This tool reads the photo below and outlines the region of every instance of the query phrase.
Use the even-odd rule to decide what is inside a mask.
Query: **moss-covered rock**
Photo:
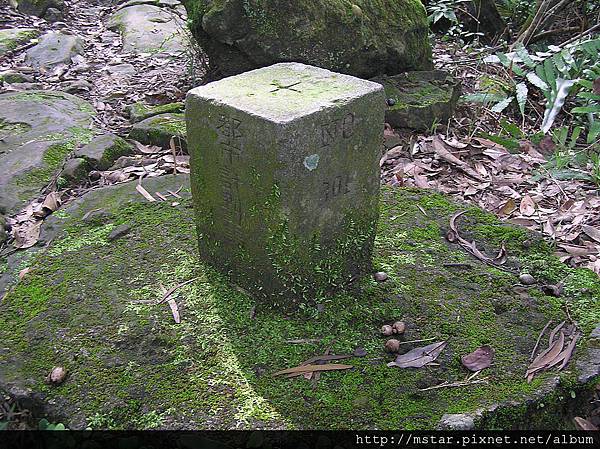
[[[123,51],[137,53],[168,53],[180,55],[187,49],[184,21],[177,15],[165,8],[147,4],[137,4],[125,7],[113,13],[107,23],[107,27],[121,34],[123,41]]]
[[[14,50],[21,45],[26,43],[39,35],[39,31],[32,28],[10,28],[6,29],[0,30],[0,56],[4,55],[10,51]]]
[[[26,59],[27,64],[35,68],[48,70],[60,64],[70,64],[72,56],[84,54],[84,40],[78,36],[56,32],[50,32],[42,36],[39,43],[33,47],[27,50]]]
[[[550,248],[521,229],[500,225],[494,217],[470,206],[460,222],[460,230],[490,252],[504,242],[510,243],[507,269],[525,268],[542,282],[566,282],[564,298],[547,297],[535,287],[515,293],[516,275],[486,266],[443,238],[452,212],[465,208],[436,193],[412,190],[384,190],[374,264],[390,276],[383,284],[365,278],[352,291],[323,299],[318,307],[310,302],[289,313],[261,305],[198,260],[188,183],[180,177],[167,176],[144,181],[148,191],[176,190],[184,183],[182,204],[147,203],[130,183],[91,192],[68,208],[52,215],[43,226],[44,233],[54,237],[48,249],[22,264],[32,269],[0,304],[0,384],[5,390],[30,400],[36,411],[73,428],[178,428],[432,429],[443,415],[469,414],[478,428],[566,428],[571,406],[585,404],[586,392],[597,384],[600,341],[589,336],[600,319],[600,283],[591,271],[564,267],[551,253]],[[556,323],[566,318],[564,306],[585,333],[565,371],[542,373],[529,385],[523,377],[538,334],[550,318]],[[436,366],[416,370],[389,368],[378,328],[399,318],[408,323],[404,340],[430,339],[449,341]],[[367,357],[346,359],[355,369],[321,374],[319,382],[271,377],[274,372],[296,365],[329,349],[335,354],[351,353],[358,347],[366,349]],[[468,374],[460,365],[460,356],[486,343],[495,348],[494,364],[477,376],[486,382],[458,388],[424,389],[446,382],[463,381]],[[172,295],[179,308],[182,324],[175,324],[167,303],[158,304],[163,290],[193,279]],[[44,384],[44,377],[58,364],[69,369],[67,380],[57,387]],[[130,226],[129,234],[111,242],[107,236],[122,223]],[[80,220],[86,212],[100,208],[104,213],[96,220]],[[292,344],[296,339],[308,339],[306,344]],[[419,343],[402,345],[404,352]]]
[[[460,95],[460,83],[447,72],[435,70],[436,71],[413,71],[394,76],[373,79],[384,86],[388,105],[385,116],[387,123],[396,128],[406,128],[421,131],[426,131],[436,124],[444,124],[452,116]]]
[[[365,78],[383,74],[396,74],[406,70],[431,69],[431,51],[428,39],[428,26],[425,9],[419,0],[387,0],[383,1],[361,0],[307,0],[284,2],[268,0],[188,0],[185,3],[191,23],[192,32],[209,57],[211,67],[217,76],[236,74],[255,68],[279,62],[301,62]]]
[[[129,138],[140,142],[147,145],[154,145],[165,148],[169,148],[171,138],[175,136],[175,143],[178,148],[186,149],[186,130],[185,117],[183,113],[165,113],[152,116],[137,123],[133,126],[129,134]]]
[[[44,17],[50,8],[60,10],[65,10],[65,4],[63,0],[15,0],[17,4],[17,9],[21,12],[25,14],[32,15],[39,17]]]
[[[170,103],[159,105],[149,106],[141,102],[137,102],[127,106],[126,110],[132,122],[136,123],[150,117],[161,114],[168,113],[180,113],[184,112],[184,104],[181,102]]]
[[[111,133],[105,133],[94,138],[86,145],[80,148],[74,153],[75,157],[84,159],[89,165],[91,169],[100,170],[107,170],[119,157],[133,153],[133,147],[123,139]]]
[[[87,143],[92,138],[94,131],[91,125],[94,109],[89,103],[73,95],[55,91],[27,91],[0,94],[0,212],[14,213],[25,204],[36,197],[42,188],[48,184],[54,174],[59,170],[69,154],[76,149],[78,145]]]

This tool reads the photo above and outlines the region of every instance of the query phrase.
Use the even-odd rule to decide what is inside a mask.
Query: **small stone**
[[[562,295],[563,291],[563,286],[559,284],[560,285],[552,285],[548,284],[550,285],[543,285],[542,290],[546,295],[550,296],[559,297]]]
[[[388,278],[388,277],[387,273],[383,272],[376,272],[373,276],[376,281],[379,282],[383,282],[387,280]]]
[[[45,20],[51,23],[62,21],[64,18],[62,13],[59,9],[55,8],[48,8],[44,17]]]
[[[397,321],[392,325],[393,333],[396,334],[403,334],[405,331],[406,327],[405,323],[401,321]]]
[[[383,327],[382,325],[381,331],[382,335],[387,336],[389,336],[393,334],[393,330],[392,326],[388,325],[384,325]]]
[[[391,339],[386,342],[385,347],[386,351],[391,353],[395,353],[399,351],[400,346],[400,342],[395,339]]]
[[[123,139],[111,133],[106,133],[95,137],[90,143],[75,151],[75,156],[83,158],[90,164],[92,169],[99,170],[106,170],[121,157],[133,152],[133,147]]]
[[[58,385],[62,383],[65,379],[67,374],[67,370],[63,367],[57,366],[59,367],[54,367],[46,379],[47,383],[52,383],[50,384]]]
[[[524,273],[519,276],[519,278],[520,282],[525,285],[532,285],[536,282],[534,277],[531,275],[527,273]]]
[[[473,430],[475,427],[474,419],[470,416],[465,414],[444,414],[438,424],[438,430]]]
[[[395,105],[396,104],[396,100],[392,98],[388,98],[386,101],[387,105],[391,107]]]
[[[367,351],[363,348],[362,347],[358,347],[354,350],[353,355],[356,357],[363,357],[367,355]]]
[[[117,226],[109,235],[107,240],[112,241],[124,236],[125,235],[130,232],[131,227],[128,225],[124,224]]]
[[[40,43],[26,51],[26,60],[27,64],[36,69],[44,69],[49,70],[60,64],[70,64],[72,56],[84,54],[84,43],[83,39],[77,36],[56,32],[49,32],[40,38]]]

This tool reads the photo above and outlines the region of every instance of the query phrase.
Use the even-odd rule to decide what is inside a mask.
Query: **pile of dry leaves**
[[[408,145],[397,145],[387,151],[380,161],[385,182],[398,186],[413,186],[437,190],[461,200],[465,200],[494,213],[507,222],[524,226],[543,235],[556,243],[560,259],[574,266],[584,266],[600,274],[600,197],[596,186],[588,181],[556,179],[543,168],[547,161],[542,149],[524,141],[519,152],[512,153],[502,146],[485,138],[473,137],[461,139],[439,135],[429,137],[420,136],[417,141]],[[396,132],[389,128],[385,132],[388,138],[395,136]]]

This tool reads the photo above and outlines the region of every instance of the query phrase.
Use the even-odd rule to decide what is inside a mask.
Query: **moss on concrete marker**
[[[342,286],[352,278],[368,271],[378,215],[378,199],[379,185],[378,164],[382,134],[384,99],[382,87],[375,83],[297,63],[283,63],[256,70],[193,89],[188,94],[186,108],[188,146],[191,157],[192,183],[201,255],[221,270],[231,271],[236,281],[255,295],[284,298],[287,303],[321,296]]]

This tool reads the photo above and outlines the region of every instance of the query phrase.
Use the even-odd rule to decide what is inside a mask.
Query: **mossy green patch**
[[[43,156],[42,163],[40,167],[32,169],[25,173],[18,176],[14,181],[17,186],[21,187],[19,194],[20,199],[25,200],[30,199],[32,194],[48,183],[53,175],[62,164],[67,156],[79,145],[85,144],[90,142],[94,132],[86,128],[76,127],[68,129],[66,133],[45,136],[42,140],[59,140],[61,141],[48,147]]]
[[[39,31],[29,28],[15,28],[9,29],[0,30],[0,56],[19,47],[21,45],[33,39],[39,35]]]
[[[138,122],[147,118],[157,115],[167,113],[182,113],[184,109],[184,104],[181,102],[170,103],[159,105],[149,106],[140,102],[136,102],[126,108],[130,117],[134,122]]]
[[[587,305],[577,289],[588,289],[597,302],[598,280],[568,268],[559,270],[549,250],[534,245],[515,256],[531,270],[546,260],[548,276],[570,275],[564,298],[554,299],[532,293],[527,299],[511,292],[517,276],[490,268],[443,239],[450,215],[463,207],[437,195],[411,190],[385,190],[373,264],[386,269],[390,279],[383,284],[364,277],[346,292],[323,297],[320,305],[285,311],[261,302],[232,285],[227,277],[206,266],[197,258],[193,216],[187,200],[180,205],[116,202],[118,187],[101,200],[90,201],[89,208],[102,207],[116,218],[110,223],[86,224],[79,220],[85,209],[64,216],[65,232],[33,265],[34,270],[3,300],[0,335],[7,350],[0,353],[0,380],[26,385],[63,405],[55,418],[74,428],[88,426],[95,428],[243,428],[406,429],[432,429],[444,413],[463,413],[505,402],[498,414],[489,413],[477,423],[486,428],[565,426],[566,420],[545,410],[561,411],[573,390],[578,398],[588,386],[577,384],[575,362],[585,358],[589,343],[584,337],[565,372],[540,374],[530,385],[523,378],[537,334],[549,319],[563,320],[565,303],[572,312]],[[418,339],[448,340],[448,346],[437,360],[440,366],[401,370],[385,366],[393,358],[384,352],[380,326],[401,319],[407,323],[406,341]],[[296,365],[327,350],[334,354],[350,354],[359,346],[368,354],[343,361],[354,366],[353,370],[323,373],[318,382],[270,376],[276,371]],[[460,365],[460,356],[485,343],[496,350],[495,363],[478,377],[488,382],[460,388],[426,390],[443,382],[462,380],[469,374]],[[175,324],[168,304],[159,303],[164,290],[191,279],[196,280],[175,290],[171,297],[178,305],[182,323]],[[66,366],[70,373],[66,382],[56,388],[45,385],[42,378],[56,365]],[[562,378],[557,393],[522,405],[537,394],[555,374]],[[128,223],[131,233],[108,244],[105,239],[109,226]],[[477,220],[462,222],[463,231],[477,237]],[[467,260],[471,268],[445,267],[446,262]],[[600,319],[598,311],[593,309],[580,325]],[[290,343],[305,338],[308,343]]]

